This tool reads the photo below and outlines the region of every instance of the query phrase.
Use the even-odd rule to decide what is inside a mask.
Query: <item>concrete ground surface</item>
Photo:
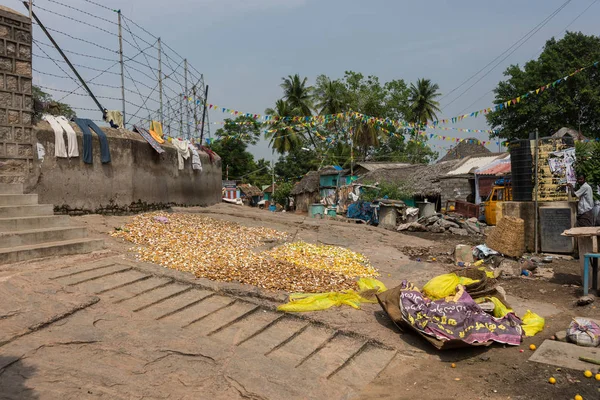
[[[297,315],[276,312],[276,306],[286,301],[286,292],[265,292],[251,286],[196,279],[193,275],[135,261],[128,242],[108,237],[107,232],[126,223],[132,217],[107,217],[92,215],[74,218],[74,223],[86,225],[93,236],[106,238],[107,249],[99,252],[0,266],[0,399],[17,399],[204,399],[347,399],[450,399],[459,398],[524,399],[573,398],[578,392],[585,400],[600,397],[600,382],[588,380],[578,371],[528,361],[530,342],[539,345],[556,331],[566,328],[573,316],[598,316],[595,305],[576,309],[578,269],[576,262],[554,261],[555,277],[550,281],[517,279],[501,282],[519,316],[529,309],[547,318],[545,331],[524,341],[520,348],[497,346],[439,352],[412,333],[400,333],[376,304],[365,304],[360,311],[345,307]],[[371,227],[221,204],[213,207],[183,210],[254,226],[266,226],[291,233],[294,239],[343,246],[365,254],[381,272],[381,280],[390,288],[407,278],[418,285],[454,267],[442,263],[461,238],[442,235],[407,235]],[[408,255],[413,249],[436,257],[440,262],[418,262]],[[557,385],[547,384],[549,376],[556,376]]]

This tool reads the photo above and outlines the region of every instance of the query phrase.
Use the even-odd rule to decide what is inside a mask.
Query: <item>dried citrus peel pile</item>
[[[361,255],[330,246],[330,250],[320,249],[322,259],[318,258],[310,245],[301,242],[291,249],[294,255],[288,255],[278,247],[269,252],[257,253],[252,250],[262,245],[267,241],[285,241],[288,237],[286,233],[263,227],[246,227],[235,223],[192,214],[176,213],[171,214],[158,212],[138,215],[128,224],[111,234],[115,237],[119,237],[139,245],[136,249],[138,259],[182,271],[192,272],[198,277],[227,282],[235,281],[271,290],[284,290],[292,292],[310,292],[339,291],[355,287],[355,276],[377,276],[376,270],[369,266],[367,260]],[[305,255],[297,255],[300,248],[306,248],[314,263],[309,265]],[[342,268],[346,262],[352,262],[354,266]],[[336,254],[346,261],[341,261],[329,252]],[[335,265],[341,268],[336,270]]]
[[[365,256],[342,247],[327,245],[316,245],[303,242],[285,243],[284,244],[266,253],[277,260],[286,261],[301,267],[341,273],[348,277],[375,277],[379,275],[376,269],[370,266],[369,262]]]

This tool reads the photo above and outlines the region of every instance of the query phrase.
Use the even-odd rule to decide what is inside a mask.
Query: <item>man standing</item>
[[[586,181],[585,176],[579,175],[576,182],[579,184],[579,189],[573,193],[578,199],[578,205],[576,227],[590,227],[594,225],[593,205],[594,207],[593,192],[591,186]],[[573,187],[570,183],[568,186],[573,190]]]

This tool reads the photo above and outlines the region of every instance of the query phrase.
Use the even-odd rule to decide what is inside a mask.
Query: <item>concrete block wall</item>
[[[457,200],[466,201],[468,196],[472,193],[472,189],[471,184],[468,178],[445,178],[440,180],[441,194],[441,204],[445,205],[447,200]]]
[[[0,183],[23,183],[26,175],[32,172],[33,168],[32,111],[33,107],[32,90],[32,46],[31,23],[28,17],[6,7],[0,5]]]
[[[211,205],[221,201],[221,161],[218,156],[211,164],[208,154],[199,152],[203,168],[202,172],[191,169],[191,158],[185,161],[185,168],[178,171],[178,161],[177,150],[169,143],[162,144],[165,153],[160,155],[138,134],[130,131],[103,128],[108,140],[112,161],[103,165],[100,160],[100,148],[97,135],[93,134],[93,164],[85,164],[81,157],[68,159],[55,157],[55,135],[48,122],[42,121],[33,128],[38,143],[43,146],[45,153],[44,160],[38,160],[36,156],[34,171],[28,178],[25,191],[38,194],[40,203],[55,204],[55,213],[74,215],[94,213],[118,215],[163,209],[172,205],[192,206],[197,205],[202,206]],[[72,123],[77,134],[79,153],[83,154],[82,135],[78,127]]]

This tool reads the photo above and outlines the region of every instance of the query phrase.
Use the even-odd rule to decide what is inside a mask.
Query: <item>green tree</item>
[[[439,92],[439,86],[428,79],[422,79],[418,79],[416,85],[411,82],[409,99],[411,114],[411,122],[413,122],[420,126],[426,125],[428,120],[437,120],[437,113],[442,111],[439,108],[439,102],[434,99],[442,95]]]
[[[273,198],[277,204],[279,204],[283,206],[287,205],[287,199],[289,198],[291,190],[294,186],[294,182],[284,182],[276,185],[275,191],[273,195]]]
[[[270,162],[266,160],[261,158],[254,163],[253,172],[248,173],[248,175],[243,180],[248,182],[259,188],[262,188],[262,186],[269,185],[272,183],[272,175]]]
[[[211,145],[211,149],[221,156],[223,172],[223,180],[227,177],[231,180],[241,180],[247,177],[253,171],[257,169],[253,156],[247,149],[249,144],[256,144],[260,136],[259,124],[253,118],[241,116],[234,120],[226,119],[223,128],[218,129],[215,133],[216,139]]]
[[[313,88],[307,85],[307,78],[301,78],[298,73],[292,76],[290,75],[286,78],[282,78],[283,83],[280,85],[284,92],[284,98],[288,103],[292,109],[295,109],[296,115],[307,116],[312,115],[313,103],[313,98],[312,96]]]
[[[314,90],[314,98],[316,102],[316,107],[321,115],[336,114],[348,111],[348,94],[344,85],[344,83],[339,80],[332,80],[328,77],[324,75],[319,75],[317,78]]]
[[[551,135],[563,126],[582,131],[587,136],[600,138],[600,68],[595,66],[568,78],[569,74],[600,59],[600,37],[586,35],[568,31],[560,41],[553,38],[547,41],[543,50],[538,58],[527,62],[522,69],[519,65],[510,65],[504,73],[506,80],[500,82],[495,89],[495,104],[502,104],[512,99],[520,98],[520,102],[491,112],[487,116],[488,123],[497,131],[497,136],[504,139],[526,138],[538,128],[540,137]],[[538,94],[529,92],[548,84],[553,87]],[[555,80],[565,77],[569,79],[554,86]]]
[[[300,78],[299,73],[292,76],[290,75],[286,78],[282,78],[283,83],[280,85],[284,92],[284,98],[293,111],[291,112],[295,115],[302,116],[311,116],[313,107],[313,87],[307,85],[307,78]],[[304,129],[313,146],[316,150],[317,145],[309,127]]]
[[[36,123],[40,121],[43,114],[49,114],[57,116],[63,116],[69,119],[76,117],[76,112],[67,104],[53,100],[52,96],[38,87],[34,85],[32,89],[33,107],[34,111],[33,118],[33,122]]]
[[[269,108],[265,110],[265,114],[280,118],[273,123],[267,125],[267,131],[265,136],[269,141],[269,145],[272,149],[280,154],[283,154],[303,145],[303,139],[302,135],[297,128],[289,121],[284,120],[283,118],[295,116],[293,110],[289,105],[287,101],[281,99],[276,102],[275,109]]]
[[[600,184],[600,142],[592,141],[588,142],[576,142],[576,160],[575,168],[578,175],[584,175],[588,183],[592,187],[595,199],[600,199],[600,195],[598,194],[596,189]]]
[[[298,180],[309,171],[318,169],[319,163],[317,153],[313,150],[305,147],[303,148],[297,148],[292,150],[285,155],[280,157],[278,161],[275,164],[275,173],[278,178],[294,182]]]
[[[260,124],[252,117],[240,116],[235,119],[225,119],[223,128],[218,129],[215,134],[220,139],[236,139],[241,141],[248,145],[253,145],[257,144],[260,137]]]

